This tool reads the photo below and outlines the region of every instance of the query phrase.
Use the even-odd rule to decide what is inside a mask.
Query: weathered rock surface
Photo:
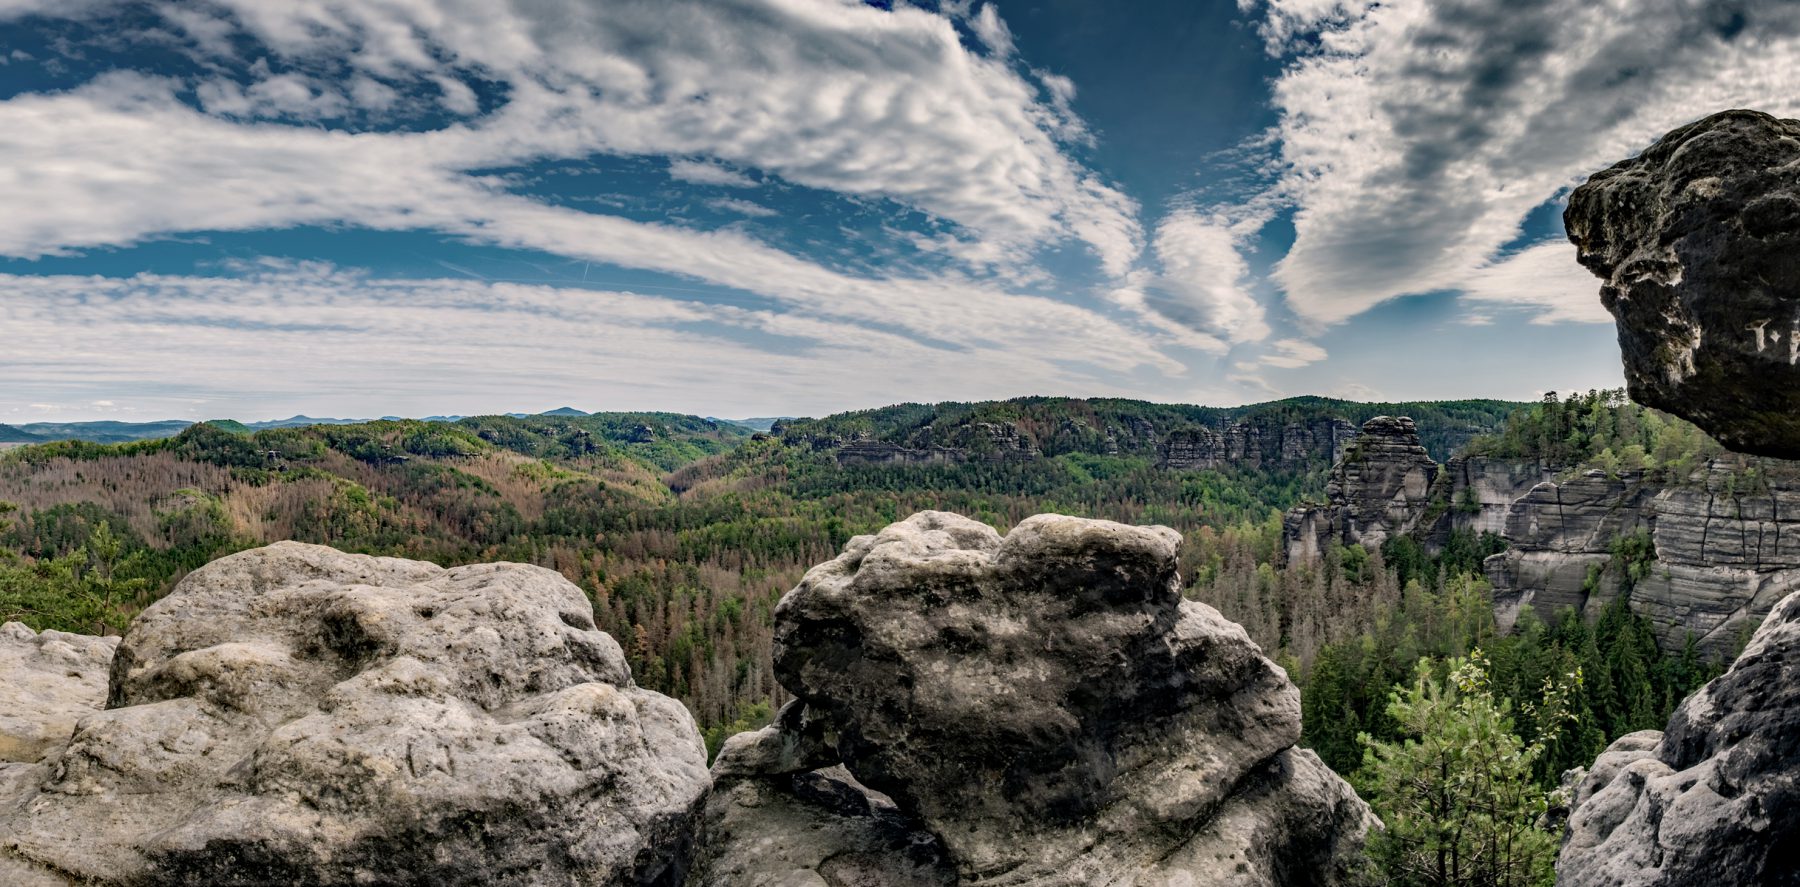
[[[1303,504],[1290,511],[1284,520],[1285,546],[1289,562],[1318,558],[1327,545],[1360,544],[1374,549],[1391,536],[1413,532],[1427,515],[1440,466],[1426,453],[1412,419],[1381,416],[1365,422],[1354,440],[1333,467],[1327,487],[1327,503]]]
[[[349,555],[318,546],[282,543],[221,559],[192,574],[133,623],[113,660],[106,709],[82,716],[71,737],[39,764],[8,769],[0,785],[0,881],[28,883],[233,884],[293,883],[594,884],[679,883],[694,822],[709,784],[703,745],[683,705],[635,686],[617,643],[593,626],[590,604],[579,590],[552,571],[511,563],[444,569],[425,563]]]
[[[1734,450],[1800,459],[1800,123],[1746,110],[1724,111],[1670,132],[1640,155],[1597,173],[1573,192],[1563,222],[1583,264],[1603,280],[1600,299],[1616,320],[1629,390],[1633,400],[1685,417]]]
[[[115,637],[101,638],[49,630],[39,633],[20,623],[8,622],[0,629],[0,724],[0,762],[36,763],[48,750],[68,739],[79,719],[100,709],[105,700],[108,668],[119,640]]]
[[[1665,732],[1646,731],[1621,737],[1601,756],[1577,786],[1566,839],[1557,864],[1558,884],[1570,887],[1684,887],[1697,884],[1800,885],[1800,633],[1800,594],[1793,594],[1775,607],[1730,669],[1678,706]]]
[[[1297,691],[1236,625],[1179,594],[1174,532],[1049,515],[1028,519],[1007,535],[955,515],[926,512],[851,542],[839,558],[814,568],[777,608],[777,677],[799,699],[768,729],[734,738],[719,756],[698,873],[702,884],[874,884],[866,872],[905,871],[910,883],[1007,885],[1332,884],[1344,877],[1372,820],[1366,806],[1311,753],[1294,748],[1300,727]],[[855,778],[822,787],[813,771],[840,761]],[[851,870],[824,872],[824,859],[859,859]],[[774,808],[779,814],[762,820],[745,811]]]
[[[1789,466],[1728,457],[1709,463],[1678,485],[1649,483],[1635,473],[1611,478],[1596,470],[1561,481],[1541,483],[1513,504],[1503,534],[1512,547],[1485,562],[1502,627],[1510,626],[1520,607],[1530,604],[1544,617],[1567,605],[1593,616],[1620,592],[1611,549],[1616,538],[1635,532],[1649,532],[1657,561],[1633,589],[1630,606],[1653,623],[1661,647],[1679,650],[1691,632],[1707,655],[1730,656],[1779,600],[1800,588],[1800,480]]]

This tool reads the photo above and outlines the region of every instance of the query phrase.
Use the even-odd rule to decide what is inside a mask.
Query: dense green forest
[[[1590,626],[1571,613],[1531,615],[1508,637],[1497,637],[1478,565],[1492,540],[1459,539],[1435,554],[1401,538],[1382,551],[1337,549],[1316,566],[1281,565],[1281,511],[1324,490],[1329,452],[1287,466],[1181,471],[1160,467],[1153,436],[1196,426],[1409,413],[1440,443],[1579,464],[1641,447],[1647,464],[1692,465],[1705,437],[1605,392],[1525,406],[1486,401],[1372,406],[1307,397],[1235,410],[1041,398],[986,404],[909,405],[784,424],[771,434],[672,413],[470,418],[452,422],[389,421],[260,430],[207,422],[167,439],[119,444],[68,442],[17,448],[0,455],[0,618],[77,631],[117,631],[189,570],[224,554],[284,537],[450,564],[500,559],[539,564],[561,572],[592,596],[598,622],[624,644],[639,682],[687,701],[713,742],[764,717],[781,700],[768,663],[773,606],[809,566],[832,557],[848,539],[924,508],[958,511],[1003,528],[1043,510],[1172,526],[1186,535],[1181,561],[1189,595],[1218,607],[1285,663],[1303,686],[1310,743],[1340,772],[1355,773],[1372,745],[1404,739],[1388,695],[1423,660],[1447,680],[1450,659],[1481,651],[1491,665],[1493,694],[1511,706],[1520,736],[1538,728],[1527,706],[1546,678],[1580,670],[1579,717],[1558,730],[1531,770],[1541,786],[1621,732],[1659,723],[1670,706],[1709,672],[1694,658],[1659,655],[1644,625],[1621,606]],[[839,463],[833,439],[967,441],[978,423],[1007,423],[1035,447],[1034,458],[879,464]]]

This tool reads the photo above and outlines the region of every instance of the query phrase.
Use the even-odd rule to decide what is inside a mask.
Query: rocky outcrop
[[[1316,558],[1329,545],[1360,544],[1374,549],[1391,536],[1413,532],[1428,515],[1439,467],[1422,445],[1412,419],[1382,416],[1368,420],[1333,468],[1327,487],[1327,503],[1307,503],[1290,510],[1284,520],[1284,543],[1289,563]]]
[[[105,700],[108,668],[119,639],[115,637],[94,637],[49,630],[38,633],[15,621],[0,626],[0,719],[0,762],[33,763],[70,735],[78,719],[99,709]]]
[[[1003,537],[985,524],[928,511],[851,542],[840,557],[811,571],[777,608],[776,674],[797,699],[769,729],[732,738],[719,757],[696,876],[701,884],[979,883],[986,885],[1166,884],[1331,884],[1342,880],[1371,821],[1367,807],[1311,753],[1295,748],[1300,726],[1297,690],[1238,627],[1207,606],[1182,600],[1176,570],[1176,533],[1044,514],[1028,520]],[[879,880],[874,872],[903,872],[899,881]]]
[[[1800,885],[1800,779],[1796,779],[1796,761],[1800,761],[1800,593],[1786,597],[1771,612],[1730,669],[1679,705],[1664,732],[1632,733],[1614,742],[1577,785],[1564,846],[1557,862],[1558,884],[1567,887],[1684,887],[1697,884]]]
[[[283,543],[223,558],[195,572],[134,621],[111,663],[105,708],[82,717],[41,763],[7,769],[0,781],[0,883],[194,883],[679,884],[694,823],[709,783],[701,738],[683,705],[635,686],[618,644],[595,627],[583,592],[550,570],[511,563],[445,568],[410,561],[349,555],[318,546]]]
[[[1034,440],[1011,422],[974,422],[953,427],[936,440],[927,429],[921,440],[905,444],[859,436],[844,440],[832,438],[809,439],[813,447],[834,449],[839,465],[880,464],[910,464],[1023,461],[1039,458],[1042,454]]]
[[[1670,132],[1640,155],[1596,174],[1573,192],[1563,220],[1582,264],[1602,279],[1601,300],[1615,318],[1631,398],[1689,419],[1733,450],[1800,459],[1800,123],[1742,109],[1719,113]]]
[[[1160,443],[1159,456],[1162,467],[1178,470],[1212,470],[1224,467],[1295,468],[1325,460],[1336,461],[1356,437],[1356,427],[1345,419],[1325,417],[1279,424],[1260,417],[1215,429],[1198,426],[1173,431]]]
[[[1708,656],[1730,656],[1781,597],[1800,589],[1800,478],[1787,466],[1729,457],[1713,461],[1678,484],[1652,483],[1636,472],[1613,477],[1597,470],[1538,485],[1512,505],[1503,534],[1511,547],[1485,562],[1502,627],[1509,627],[1525,604],[1544,616],[1569,606],[1593,616],[1620,592],[1620,577],[1612,549],[1619,538],[1634,533],[1648,533],[1656,561],[1631,591],[1630,607],[1650,620],[1664,649],[1679,650],[1691,632]]]

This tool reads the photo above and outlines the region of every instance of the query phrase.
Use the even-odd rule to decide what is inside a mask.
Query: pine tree
[[[1451,659],[1449,680],[1439,680],[1428,660],[1417,664],[1412,685],[1395,688],[1387,708],[1405,738],[1395,742],[1362,737],[1368,747],[1358,785],[1387,827],[1370,835],[1369,854],[1382,883],[1396,887],[1543,887],[1553,884],[1557,838],[1535,826],[1547,805],[1546,794],[1533,778],[1533,766],[1546,750],[1542,737],[1527,744],[1515,732],[1509,703],[1491,692],[1488,664],[1478,649],[1467,660]],[[1546,687],[1544,705],[1536,714],[1541,723],[1560,722],[1570,689],[1566,684]]]

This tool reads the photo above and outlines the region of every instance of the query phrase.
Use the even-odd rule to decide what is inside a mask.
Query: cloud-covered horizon
[[[390,0],[0,0],[0,173],[12,210],[0,216],[0,315],[10,354],[0,374],[0,417],[49,403],[85,410],[291,402],[292,386],[362,394],[334,368],[381,380],[393,402],[446,413],[468,391],[578,393],[581,378],[612,401],[719,412],[816,412],[898,401],[1068,392],[1225,403],[1351,389],[1400,400],[1425,389],[1384,362],[1376,338],[1456,329],[1496,348],[1520,325],[1556,326],[1604,343],[1608,320],[1546,211],[1583,174],[1640,148],[1669,127],[1735,103],[1793,115],[1800,101],[1782,81],[1800,58],[1800,10],[1774,0],[1622,0],[1604,5],[1562,0],[1238,0],[1240,28],[1217,36],[1213,51],[1267,71],[1265,90],[1194,103],[1207,89],[1133,89],[1133,58],[1091,56],[1027,0],[886,7],[842,0]],[[1136,157],[1150,147],[1111,137],[1107,124],[1186,112],[1248,121],[1231,153],[1194,152],[1191,179],[1146,188]],[[1530,396],[1536,377],[1496,386],[1471,350],[1471,394]],[[1116,24],[1124,38],[1184,16],[1174,3]],[[407,245],[399,255],[357,247],[376,238]],[[1577,385],[1595,385],[1590,364],[1568,365]],[[505,280],[477,269],[528,268]]]

